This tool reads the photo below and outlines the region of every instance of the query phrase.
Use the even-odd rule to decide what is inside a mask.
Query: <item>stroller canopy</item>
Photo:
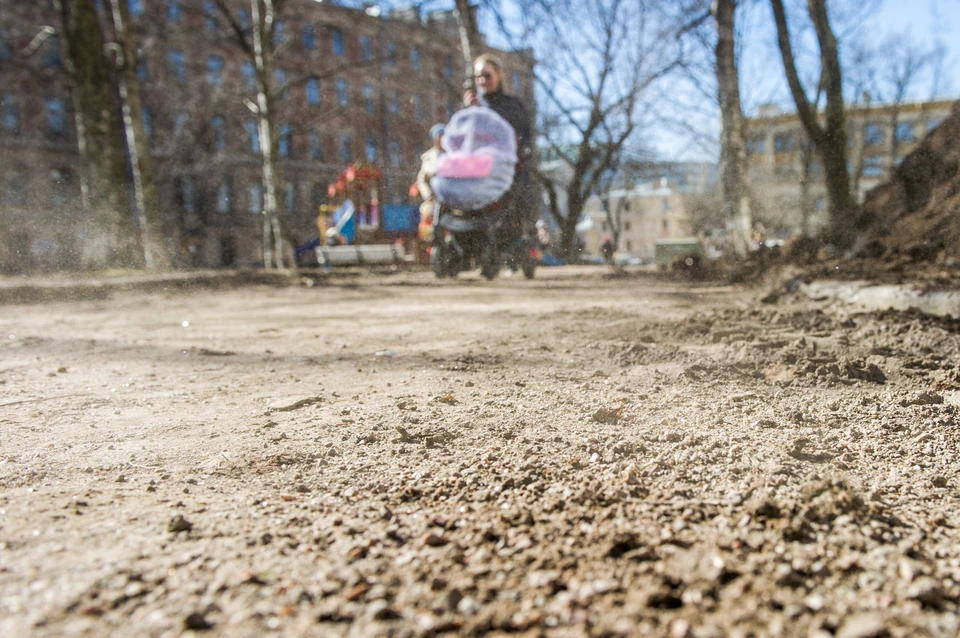
[[[498,201],[512,186],[517,158],[516,136],[510,124],[493,110],[485,107],[470,107],[456,113],[446,127],[443,142],[444,153],[438,161],[437,174],[431,181],[431,185],[440,203],[457,208],[479,209]]]

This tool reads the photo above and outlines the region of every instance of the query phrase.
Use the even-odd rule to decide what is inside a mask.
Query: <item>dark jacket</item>
[[[532,134],[532,124],[526,109],[520,99],[514,96],[508,95],[499,90],[495,92],[483,94],[480,99],[482,105],[491,109],[500,115],[513,127],[517,137],[518,147],[518,154],[521,165],[525,164],[524,158],[528,156],[533,143]]]

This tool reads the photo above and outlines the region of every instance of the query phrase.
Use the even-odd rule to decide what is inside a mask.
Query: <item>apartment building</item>
[[[379,194],[380,204],[403,204],[419,167],[419,156],[429,145],[428,130],[434,123],[446,121],[460,105],[462,80],[460,44],[452,12],[421,15],[413,9],[385,14],[314,0],[288,0],[274,25],[274,87],[287,87],[276,104],[276,147],[280,162],[279,207],[298,243],[316,235],[317,208],[326,202],[328,185],[350,162],[367,161],[383,167],[385,192]],[[137,68],[142,94],[143,116],[169,241],[179,246],[183,264],[208,267],[260,264],[263,195],[259,134],[250,103],[256,99],[253,61],[238,44],[232,25],[211,0],[127,0],[138,52]],[[15,0],[0,12],[0,231],[7,255],[17,254],[16,269],[75,266],[83,219],[78,176],[81,170],[69,85],[57,36],[44,37],[36,51],[37,34],[59,23],[53,0]],[[533,60],[529,52],[498,52],[506,65],[505,87],[534,109]],[[250,22],[249,2],[233,0],[231,15],[245,29]],[[101,16],[109,40],[110,16]],[[96,1],[101,12],[110,3]]]
[[[748,163],[748,179],[756,200],[767,207],[794,210],[807,206],[823,220],[825,192],[823,170],[795,112],[783,112],[775,105],[760,106],[757,116],[746,120]],[[847,111],[849,166],[853,189],[860,202],[866,192],[886,179],[890,172],[916,145],[922,138],[948,115],[953,104],[952,99],[898,104],[866,104],[850,106]],[[801,202],[805,175],[809,202]]]
[[[620,233],[618,250],[649,262],[653,262],[656,241],[663,239],[674,239],[688,237],[692,234],[692,226],[685,204],[685,192],[663,177],[655,182],[641,183],[631,188],[612,190],[603,197],[595,196],[589,199],[584,209],[584,215],[591,220],[584,235],[584,249],[589,254],[598,255],[605,235],[613,235],[613,226],[619,218]]]

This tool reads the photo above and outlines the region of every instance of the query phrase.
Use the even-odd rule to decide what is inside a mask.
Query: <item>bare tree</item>
[[[808,98],[798,72],[783,0],[771,0],[778,38],[778,43],[789,87],[803,128],[815,145],[823,166],[830,219],[829,239],[840,246],[847,246],[853,241],[856,205],[851,190],[850,173],[847,164],[846,108],[844,103],[843,84],[837,40],[830,23],[825,0],[807,0],[807,10],[814,29],[819,47],[821,82],[826,101],[823,122],[819,120],[817,105]]]
[[[526,21],[522,44],[541,52],[535,80],[545,100],[539,106],[539,131],[542,142],[559,161],[538,168],[537,175],[544,187],[548,210],[560,229],[560,249],[570,261],[578,258],[576,227],[588,198],[599,192],[602,177],[616,166],[625,145],[633,138],[645,115],[644,95],[646,90],[676,65],[675,48],[661,14],[648,1],[605,0],[583,3],[572,0],[524,0],[518,6]]]
[[[233,34],[233,42],[238,45],[253,63],[256,88],[256,102],[248,102],[248,107],[256,115],[261,155],[261,165],[264,194],[263,227],[263,259],[265,268],[284,268],[284,234],[277,208],[277,140],[275,134],[274,106],[278,96],[289,87],[275,87],[273,82],[275,30],[278,15],[282,12],[287,0],[249,0],[250,24],[246,26],[232,9],[230,0],[214,0],[217,11],[228,23]]]
[[[143,119],[140,95],[140,84],[136,69],[136,48],[129,28],[130,18],[127,2],[120,0],[111,0],[110,10],[114,29],[117,83],[122,113],[123,130],[125,135],[133,188],[135,210],[139,226],[144,265],[150,270],[164,270],[170,267],[170,256],[164,244],[164,225],[157,197],[152,166]]]
[[[105,53],[105,38],[93,0],[58,0],[57,7],[61,21],[60,30],[66,68],[71,85],[79,150],[85,164],[80,176],[82,206],[86,210],[89,239],[84,248],[91,265],[129,266],[133,257],[134,234],[128,211],[126,162],[121,122],[113,95],[114,81]],[[106,249],[105,261],[100,262],[101,257],[89,254],[91,250],[95,252],[102,246]]]
[[[473,72],[472,68],[473,60],[479,53],[481,48],[481,40],[475,10],[470,4],[469,0],[456,0],[456,10],[465,72],[464,87],[473,87]]]
[[[736,252],[742,255],[750,250],[752,235],[752,217],[746,182],[747,160],[743,115],[740,97],[739,74],[736,56],[735,19],[738,4],[737,0],[715,0],[712,7],[712,13],[716,24],[717,36],[715,55],[717,83],[722,125],[721,148],[721,165],[724,218],[733,221],[733,246]]]

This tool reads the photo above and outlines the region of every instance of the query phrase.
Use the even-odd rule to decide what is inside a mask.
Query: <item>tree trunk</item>
[[[724,219],[733,221],[733,231],[732,244],[737,254],[744,255],[750,250],[752,235],[752,215],[746,187],[747,160],[742,109],[739,91],[739,80],[735,52],[735,32],[734,25],[737,0],[716,0],[714,7],[714,16],[717,28],[716,63],[716,72],[718,84],[718,95],[722,118],[721,161]]]
[[[273,7],[273,0],[251,0],[251,13],[253,25],[253,38],[254,60],[257,84],[257,103],[258,129],[260,137],[264,199],[263,224],[263,251],[265,268],[284,268],[282,244],[282,236],[279,230],[280,221],[277,217],[276,192],[276,151],[273,128],[273,94],[271,89],[272,75],[272,52],[265,42],[272,33],[274,16]]]
[[[816,105],[809,102],[798,75],[782,0],[771,0],[778,36],[778,42],[789,86],[803,127],[815,144],[823,165],[830,218],[829,240],[841,247],[848,247],[854,239],[856,205],[852,195],[849,169],[847,163],[847,141],[845,108],[843,100],[841,70],[836,40],[830,25],[824,0],[807,0],[808,10],[819,42],[822,76],[820,81],[827,98],[823,125],[818,121]]]
[[[170,257],[164,242],[164,225],[154,183],[152,162],[149,152],[149,142],[144,125],[139,80],[137,76],[137,51],[129,30],[130,19],[128,5],[122,0],[110,0],[118,52],[118,84],[123,116],[123,121],[134,191],[134,206],[140,232],[141,245],[145,267],[151,270],[167,270],[170,266]]]
[[[133,226],[129,214],[125,153],[120,116],[117,111],[113,93],[113,79],[104,50],[105,40],[93,0],[59,0],[58,7],[61,17],[66,66],[71,83],[79,150],[85,167],[80,171],[82,202],[86,215],[84,225],[85,240],[82,245],[81,262],[85,267],[128,266],[133,253]]]
[[[473,71],[472,67],[474,58],[480,54],[481,48],[481,40],[476,20],[475,9],[471,7],[468,0],[456,0],[456,7],[465,72],[465,78],[464,85],[466,89],[474,87]]]

